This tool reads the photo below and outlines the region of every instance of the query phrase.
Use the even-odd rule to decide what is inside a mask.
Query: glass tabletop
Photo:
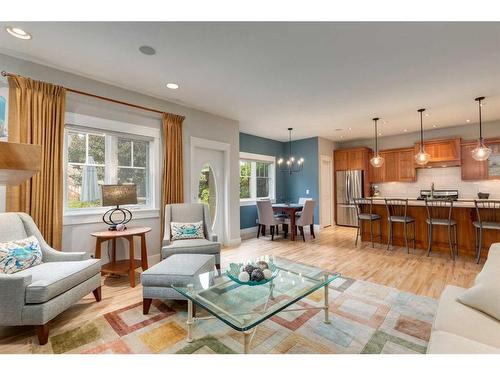
[[[201,274],[196,276],[191,285],[171,285],[175,290],[233,328],[239,331],[245,331],[250,329],[315,291],[326,286],[338,277],[339,273],[327,273],[317,268],[278,257],[265,256],[254,260],[241,262],[241,264],[255,263],[260,260],[273,262],[279,271],[274,279],[266,284],[253,286],[243,285],[230,279],[224,270],[220,276],[216,271]]]

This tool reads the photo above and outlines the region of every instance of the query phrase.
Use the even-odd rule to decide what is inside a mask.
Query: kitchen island
[[[475,256],[475,231],[472,223],[476,218],[476,211],[473,199],[459,199],[453,203],[452,218],[457,221],[458,242],[459,256],[464,255]],[[415,218],[415,227],[416,247],[422,249],[427,249],[428,243],[427,212],[425,201],[416,199],[408,199],[408,210],[407,215]],[[382,227],[382,236],[381,243],[386,247],[388,239],[388,228],[387,211],[384,198],[374,196],[373,200],[372,213],[379,214],[382,218],[380,222]],[[446,226],[439,227],[434,225],[433,232],[433,236],[432,251],[450,253]],[[489,246],[495,242],[500,242],[500,230],[483,230],[483,248],[481,254],[483,261],[487,255]],[[405,246],[404,235],[404,226],[401,224],[393,224],[394,239],[393,244],[396,246]],[[369,222],[363,220],[362,225],[362,241],[370,241],[370,233]],[[377,223],[374,223],[374,234],[378,233]],[[406,199],[396,197],[386,198],[389,199]],[[411,238],[411,227],[409,230],[409,238]],[[375,236],[375,241],[380,241]]]

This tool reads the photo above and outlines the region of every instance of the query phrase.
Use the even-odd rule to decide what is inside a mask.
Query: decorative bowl
[[[490,194],[488,193],[478,192],[477,194],[479,199],[488,199]]]
[[[268,268],[272,273],[270,278],[265,278],[259,281],[254,281],[250,280],[246,282],[239,280],[239,275],[241,271],[242,267],[243,267],[249,264],[257,268],[256,262],[248,263],[247,264],[241,263],[230,263],[229,268],[226,272],[226,275],[232,280],[241,285],[247,285],[251,286],[262,285],[266,284],[275,278],[279,274],[279,270],[272,261],[268,261]]]

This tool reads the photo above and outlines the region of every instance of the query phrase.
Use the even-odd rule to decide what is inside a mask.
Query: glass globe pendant
[[[374,156],[370,159],[370,163],[373,167],[377,168],[381,167],[384,163],[384,158],[379,155],[378,146],[378,130],[377,123],[379,119],[380,118],[373,118],[373,119],[375,126],[375,152]]]
[[[419,151],[415,156],[415,162],[419,165],[426,165],[430,160],[430,154],[426,153],[424,144],[423,131],[423,113],[425,110],[424,108],[417,110],[420,114],[420,147]]]
[[[484,144],[484,141],[482,135],[482,106],[481,101],[485,99],[485,97],[479,97],[475,99],[478,103],[479,111],[479,125],[480,135],[478,140],[478,144],[471,152],[473,158],[477,161],[486,161],[489,157],[492,151],[488,146]]]

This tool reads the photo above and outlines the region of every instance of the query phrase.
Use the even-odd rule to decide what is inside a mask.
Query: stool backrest
[[[425,199],[425,203],[427,211],[427,215],[429,220],[434,219],[446,220],[450,221],[451,220],[453,205],[453,199]]]
[[[475,205],[477,218],[479,222],[500,222],[500,200],[474,200]]]
[[[358,219],[361,214],[372,214],[372,210],[373,200],[372,198],[353,198],[356,209]]]
[[[385,198],[385,201],[388,217],[392,216],[396,216],[407,217],[408,199],[389,199]]]

